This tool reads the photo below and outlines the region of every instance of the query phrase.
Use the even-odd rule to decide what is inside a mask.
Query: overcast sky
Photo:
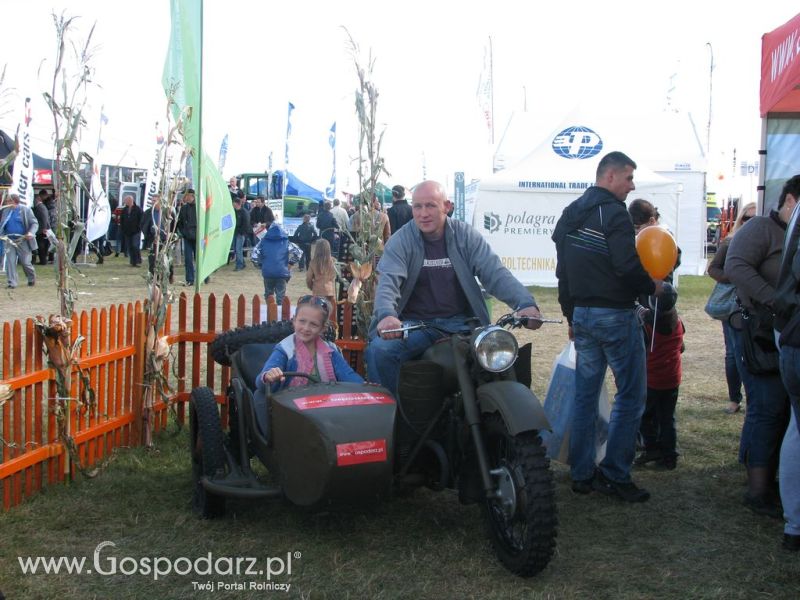
[[[224,175],[266,169],[270,151],[275,169],[283,167],[287,102],[295,103],[289,169],[315,187],[325,188],[333,162],[327,142],[331,123],[338,122],[337,164],[339,189],[357,187],[352,160],[357,151],[353,95],[357,81],[344,25],[360,45],[364,64],[370,49],[374,60],[374,80],[379,90],[378,117],[385,127],[383,154],[391,176],[384,182],[413,185],[425,176],[452,183],[453,171],[465,170],[467,180],[483,176],[491,167],[489,135],[479,111],[476,90],[489,37],[493,47],[495,139],[499,141],[512,112],[527,109],[542,132],[550,132],[572,108],[655,113],[668,108],[691,112],[704,143],[707,136],[710,59],[714,59],[710,173],[729,172],[734,147],[740,160],[756,160],[760,136],[758,106],[761,36],[794,16],[800,6],[787,0],[758,3],[734,1],[607,2],[409,1],[403,3],[205,0],[204,146],[215,160],[224,134],[231,140]],[[13,133],[26,95],[34,96],[34,151],[50,155],[52,122],[40,97],[51,85],[55,38],[51,12],[80,17],[75,39],[80,41],[95,22],[95,78],[84,144],[95,147],[101,104],[108,118],[105,162],[146,165],[156,120],[164,121],[166,105],[160,81],[169,33],[169,1],[141,0],[137,2],[0,0],[5,22],[0,41],[0,66],[7,65],[5,88],[11,91],[0,99],[0,128]],[[531,150],[544,140],[531,139]]]

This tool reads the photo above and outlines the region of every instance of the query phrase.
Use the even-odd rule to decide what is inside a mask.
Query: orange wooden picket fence
[[[145,317],[141,302],[76,313],[73,317],[72,338],[84,337],[77,363],[88,376],[96,395],[96,410],[69,401],[69,434],[73,437],[82,466],[91,468],[106,459],[115,448],[138,446],[142,440],[142,411],[145,358]],[[8,510],[47,485],[68,481],[73,474],[64,445],[59,439],[56,424],[56,391],[54,370],[48,368],[41,337],[32,319],[2,323],[2,353],[0,357],[0,390],[9,385],[12,394],[6,401],[0,400],[0,450],[0,485],[3,511]],[[177,319],[173,319],[174,305],[170,306],[162,335],[166,335],[172,350],[163,371],[170,385],[169,405],[174,403],[177,420],[184,423],[185,405],[193,388],[203,385],[212,388],[221,403],[230,379],[230,368],[217,365],[205,348],[218,333],[268,320],[289,319],[292,302],[286,297],[279,308],[271,296],[266,303],[258,294],[249,300],[242,295],[234,300],[226,294],[219,303],[214,293],[208,296],[182,294],[177,303]],[[340,325],[341,337],[337,342],[348,362],[362,373],[364,341],[353,336],[353,306],[345,302]],[[160,401],[155,405],[154,428],[157,432],[167,426],[168,402]],[[73,371],[71,398],[79,397],[79,384],[76,367]]]

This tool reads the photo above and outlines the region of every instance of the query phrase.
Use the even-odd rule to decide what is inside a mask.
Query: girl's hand
[[[280,368],[274,367],[265,372],[262,376],[262,381],[265,383],[273,383],[284,380],[283,372]]]

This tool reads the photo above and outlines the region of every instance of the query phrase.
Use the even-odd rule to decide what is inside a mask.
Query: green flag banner
[[[162,80],[165,92],[169,95],[175,83],[173,113],[176,122],[186,107],[190,107],[190,113],[184,124],[183,133],[185,142],[193,158],[194,184],[197,188],[197,221],[198,235],[196,251],[196,286],[221,266],[226,264],[234,232],[235,219],[230,194],[219,170],[202,148],[202,26],[203,2],[195,0],[171,0],[171,35]]]

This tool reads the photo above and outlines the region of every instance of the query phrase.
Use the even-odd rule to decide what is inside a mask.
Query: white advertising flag
[[[162,155],[164,147],[164,138],[157,122],[156,125],[156,142],[148,172],[146,183],[143,211],[151,206],[153,197],[160,192],[159,188],[161,183],[162,173]]]
[[[110,223],[111,213],[109,201],[106,193],[103,188],[100,175],[99,163],[95,161],[91,180],[90,191],[91,198],[87,218],[87,228],[86,232],[88,241],[93,241],[106,234]]]
[[[11,193],[19,195],[21,203],[31,207],[33,206],[34,189],[33,188],[33,153],[31,147],[31,140],[29,127],[31,119],[30,104],[30,98],[26,98],[24,119],[19,140],[19,151],[14,163]]]

